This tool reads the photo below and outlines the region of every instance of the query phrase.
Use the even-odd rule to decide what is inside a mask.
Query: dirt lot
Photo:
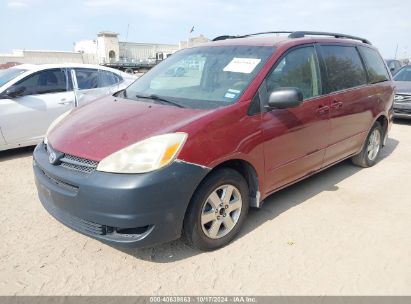
[[[388,143],[378,164],[374,168],[360,170],[347,161],[271,196],[262,209],[252,211],[241,235],[229,246],[211,253],[202,253],[188,248],[180,240],[149,249],[120,250],[105,245],[68,229],[48,215],[37,198],[31,167],[32,148],[0,152],[0,202],[1,206],[0,221],[3,231],[0,249],[0,295],[150,295],[157,294],[180,295],[240,295],[411,295],[411,161],[411,122],[399,122],[393,126]]]

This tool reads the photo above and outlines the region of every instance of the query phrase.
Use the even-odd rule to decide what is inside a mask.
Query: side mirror
[[[15,98],[21,96],[22,96],[26,89],[24,86],[12,86],[10,87],[4,91],[1,95],[2,98]]]
[[[395,69],[395,67],[390,67],[390,71],[393,72]]]
[[[270,94],[268,102],[268,108],[275,108],[280,109],[291,108],[299,106],[302,103],[303,99],[303,95],[300,89],[292,87],[286,87],[275,90]]]

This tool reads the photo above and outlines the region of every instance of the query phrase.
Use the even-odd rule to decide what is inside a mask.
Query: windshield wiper
[[[153,99],[151,100],[159,101],[164,104],[165,103],[171,104],[178,107],[183,108],[184,108],[184,106],[171,100],[159,96],[154,94],[149,94],[151,95],[136,95],[137,98],[146,99]]]

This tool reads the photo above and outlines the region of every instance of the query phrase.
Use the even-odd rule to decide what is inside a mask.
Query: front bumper
[[[406,101],[408,102],[394,102],[393,109],[393,114],[394,118],[400,118],[411,119],[411,101]]]
[[[46,210],[58,220],[67,226],[81,233],[109,244],[127,247],[137,247],[148,246],[176,239],[180,237],[185,212],[192,195],[200,182],[210,170],[197,165],[176,161],[170,165],[157,171],[141,174],[117,174],[94,171],[90,173],[86,173],[50,164],[45,146],[42,142],[35,149],[33,155],[33,169],[39,198]]]

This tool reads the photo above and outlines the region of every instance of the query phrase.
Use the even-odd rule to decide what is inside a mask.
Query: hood
[[[121,149],[151,136],[174,132],[193,121],[213,111],[214,110],[204,110],[181,108],[173,106],[155,104],[147,102],[134,101],[111,96],[107,96],[75,110],[55,127],[48,136],[48,140],[52,147],[64,153],[96,161],[100,161],[107,156]]]
[[[395,81],[395,92],[399,94],[410,94],[411,96],[411,81]]]

